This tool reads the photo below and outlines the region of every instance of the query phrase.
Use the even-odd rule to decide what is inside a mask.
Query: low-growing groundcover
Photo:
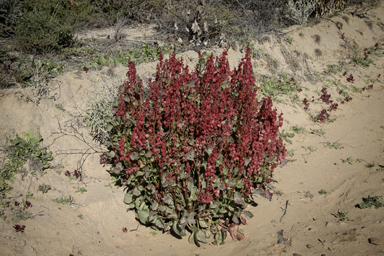
[[[124,201],[131,209],[136,211],[138,220],[142,223],[179,236],[185,236],[187,229],[191,234],[188,241],[199,246],[212,236],[214,239],[213,244],[223,244],[228,231],[233,239],[243,240],[244,234],[239,228],[239,224],[246,224],[246,217],[250,218],[254,214],[245,210],[248,204],[253,203],[253,197],[262,195],[270,199],[272,195],[267,186],[273,181],[273,171],[286,155],[286,150],[281,139],[278,135],[278,130],[282,125],[282,114],[278,115],[270,98],[264,98],[261,103],[256,100],[256,89],[249,49],[236,70],[230,71],[226,50],[220,57],[209,56],[206,61],[201,54],[196,69],[192,72],[173,54],[165,61],[161,55],[155,78],[149,82],[150,93],[145,93],[142,81],[136,72],[135,64],[130,62],[126,80],[120,88],[113,110],[113,117],[109,120],[108,129],[110,133],[109,151],[101,155],[101,164],[111,164],[110,172],[127,191]]]

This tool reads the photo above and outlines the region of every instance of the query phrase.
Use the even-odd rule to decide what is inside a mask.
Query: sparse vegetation
[[[351,221],[347,216],[348,212],[344,211],[340,211],[340,209],[338,212],[334,213],[331,214],[338,219],[338,221],[342,222],[343,221]]]
[[[322,195],[324,194],[327,194],[327,191],[323,189],[321,189],[321,190],[317,192]]]
[[[314,53],[315,51],[315,56],[319,58],[320,57],[324,54],[322,52],[319,48],[315,48]]]
[[[319,44],[321,41],[321,36],[317,34],[313,35],[315,36],[312,36],[315,42],[315,43]]]
[[[68,196],[62,195],[61,198],[56,198],[58,199],[52,200],[60,204],[65,205],[71,205],[73,201],[73,196],[72,198],[69,194]]]
[[[8,157],[5,166],[0,169],[0,195],[3,195],[11,190],[13,188],[6,182],[9,181],[12,183],[15,173],[22,173],[27,171],[23,169],[24,164],[29,160],[34,168],[33,172],[39,172],[50,167],[50,161],[53,160],[52,153],[47,151],[47,147],[40,146],[40,142],[42,141],[42,136],[34,136],[33,130],[29,130],[26,134],[25,131],[20,138],[17,134],[15,139],[9,141],[13,144],[7,150]]]
[[[371,208],[373,206],[377,209],[384,206],[383,201],[383,200],[382,196],[375,196],[371,197],[369,194],[367,198],[363,198],[363,203],[358,204],[358,206],[360,209]]]

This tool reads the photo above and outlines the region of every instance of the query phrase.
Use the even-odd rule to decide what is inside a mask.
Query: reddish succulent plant
[[[215,235],[215,241],[223,240],[222,232],[230,232],[232,237],[241,240],[237,226],[246,221],[242,216],[252,217],[251,213],[244,210],[248,203],[252,202],[252,193],[260,193],[269,198],[272,194],[267,188],[268,183],[273,182],[272,172],[286,156],[286,150],[278,133],[283,121],[282,114],[278,115],[270,98],[264,98],[260,103],[256,99],[255,79],[252,74],[252,67],[249,49],[236,70],[230,71],[226,51],[215,60],[212,55],[205,60],[200,53],[199,63],[193,73],[173,53],[168,60],[163,60],[161,54],[155,78],[149,81],[150,94],[145,97],[141,79],[137,76],[134,62],[130,62],[126,80],[119,91],[116,108],[113,109],[114,116],[110,123],[111,139],[109,146],[110,151],[101,155],[100,164],[112,163],[110,173],[118,178],[128,187],[124,202],[137,211],[137,217],[142,223],[151,224],[165,231],[173,230],[177,235],[184,236],[187,225],[192,234],[189,240],[198,244],[205,241],[205,228],[209,227],[209,220],[231,220],[220,225],[221,231]]]

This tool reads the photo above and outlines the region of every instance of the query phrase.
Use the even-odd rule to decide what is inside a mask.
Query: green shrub
[[[230,71],[225,51],[215,62],[212,54],[206,62],[201,56],[195,72],[191,73],[173,53],[168,61],[160,58],[155,79],[149,82],[150,94],[145,96],[141,79],[137,76],[134,62],[130,62],[126,80],[119,91],[118,96],[108,128],[110,134],[109,151],[101,155],[100,164],[112,163],[110,173],[128,189],[124,200],[131,210],[135,210],[141,223],[153,226],[164,231],[172,231],[179,236],[185,236],[188,229],[191,233],[188,242],[197,244],[206,243],[208,238],[213,234],[215,243],[223,243],[228,231],[233,239],[243,240],[244,236],[238,225],[247,223],[245,217],[252,217],[252,213],[245,211],[247,205],[253,201],[252,195],[262,195],[270,199],[272,195],[267,186],[273,181],[273,171],[286,155],[286,150],[277,132],[282,123],[282,118],[272,106],[272,100],[268,97],[259,103],[256,99],[256,91],[250,57],[250,48],[236,70]]]
[[[70,6],[70,1],[56,0],[49,1],[39,0],[30,0],[32,1],[25,2],[21,9],[21,14],[18,20],[16,30],[16,38],[18,47],[27,52],[32,53],[45,53],[59,50],[70,45],[74,40],[74,29],[69,21],[70,14],[69,10]]]

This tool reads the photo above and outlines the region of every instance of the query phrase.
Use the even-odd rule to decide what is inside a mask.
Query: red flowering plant
[[[110,171],[127,189],[124,202],[137,212],[137,217],[141,223],[154,226],[165,232],[170,231],[179,236],[186,236],[186,229],[191,232],[189,242],[199,244],[206,243],[211,234],[214,238],[214,244],[223,243],[228,231],[233,239],[243,240],[244,236],[238,225],[247,223],[245,217],[253,217],[252,213],[244,210],[253,200],[252,195],[262,195],[269,198],[273,195],[266,186],[273,181],[272,172],[287,154],[282,141],[278,136],[278,130],[282,125],[282,113],[278,116],[270,98],[264,98],[260,104],[256,99],[256,89],[249,49],[236,70],[230,70],[226,51],[215,59],[212,55],[205,59],[200,55],[199,63],[194,72],[190,72],[187,66],[172,53],[167,61],[161,55],[155,79],[149,81],[150,92],[146,96],[141,80],[137,75],[134,62],[130,62],[126,80],[120,90],[113,111],[114,115],[108,126],[111,135],[110,150],[101,156],[101,164],[111,163]]]

